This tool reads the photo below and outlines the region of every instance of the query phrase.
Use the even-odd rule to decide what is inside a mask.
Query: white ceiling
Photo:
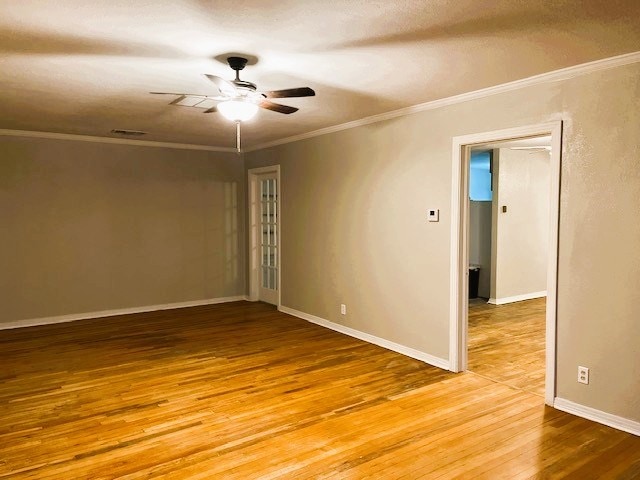
[[[150,91],[214,94],[203,73],[233,78],[225,59],[230,53],[249,56],[251,64],[240,75],[264,90],[309,86],[316,90],[316,97],[280,101],[301,109],[290,116],[264,110],[243,127],[243,144],[248,147],[491,86],[582,63],[640,50],[640,0],[467,0],[375,1],[133,0],[0,0],[0,128],[105,136],[114,128],[147,131],[144,140],[195,144],[231,148],[235,145],[234,126],[217,114],[203,114],[201,109],[167,105],[174,97],[150,95]]]

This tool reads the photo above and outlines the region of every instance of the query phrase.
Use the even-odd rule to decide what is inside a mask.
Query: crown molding
[[[78,141],[98,143],[102,143],[128,145],[161,148],[168,148],[188,150],[197,150],[218,152],[231,153],[237,153],[237,149],[231,148],[219,147],[202,145],[148,141],[84,135],[22,130],[0,129],[0,136],[7,136],[37,138]]]
[[[469,101],[545,83],[556,82],[604,70],[640,62],[640,51],[630,53],[565,68],[490,87],[449,97],[427,102],[337,125],[261,144],[244,149],[243,152],[250,152],[337,132],[413,114]]]

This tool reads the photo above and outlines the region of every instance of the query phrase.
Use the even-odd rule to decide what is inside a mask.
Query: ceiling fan
[[[230,81],[211,74],[205,74],[205,77],[213,83],[217,90],[213,95],[205,95],[181,93],[157,92],[149,92],[153,94],[174,95],[179,97],[169,104],[175,105],[205,108],[204,114],[218,111],[227,119],[237,122],[247,121],[257,113],[258,107],[284,114],[290,114],[296,112],[298,108],[272,102],[268,99],[275,98],[289,98],[315,96],[315,91],[308,87],[293,88],[273,91],[259,91],[254,83],[239,79],[239,72],[245,68],[248,60],[242,57],[231,56],[226,59],[230,67],[235,73],[235,79]]]

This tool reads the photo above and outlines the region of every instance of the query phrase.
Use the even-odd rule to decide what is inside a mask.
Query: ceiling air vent
[[[141,136],[147,134],[147,132],[132,130],[118,129],[114,129],[110,131],[112,132],[110,133],[119,135],[128,136]]]

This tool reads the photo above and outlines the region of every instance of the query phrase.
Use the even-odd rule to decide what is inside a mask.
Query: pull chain
[[[241,131],[240,123],[242,122],[238,121],[236,123],[236,132],[237,148],[237,152],[240,153],[241,153],[241,136],[240,129]]]

